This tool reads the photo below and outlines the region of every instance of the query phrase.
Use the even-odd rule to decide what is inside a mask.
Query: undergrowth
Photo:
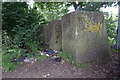
[[[69,60],[71,64],[75,64],[77,67],[81,68],[85,68],[90,67],[90,63],[89,62],[83,63],[76,63],[74,59],[73,58],[72,54],[68,54],[64,52],[59,53],[57,56],[62,57],[64,60],[69,59]]]
[[[39,56],[35,59],[39,60],[42,60],[47,59],[47,56],[45,55],[41,55],[43,56]]]
[[[120,50],[117,50],[113,48],[111,48],[111,51],[118,54],[119,53],[120,55]]]
[[[4,55],[2,57],[2,65],[5,69],[5,71],[7,71],[15,69],[15,68],[17,64],[16,63],[12,63],[10,57],[10,55],[8,54]]]

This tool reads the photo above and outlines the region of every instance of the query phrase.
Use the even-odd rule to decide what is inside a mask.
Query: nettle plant
[[[15,31],[15,34],[13,40],[13,44],[18,45],[16,46],[20,46],[18,47],[22,50],[20,50],[21,54],[26,52],[29,53],[31,52],[36,53],[39,45],[39,41],[37,40],[39,40],[41,36],[40,34],[39,36],[37,31],[39,30],[39,25],[33,23],[33,24],[29,26],[25,25],[24,27],[20,27],[18,24],[15,28],[14,27],[12,31]]]

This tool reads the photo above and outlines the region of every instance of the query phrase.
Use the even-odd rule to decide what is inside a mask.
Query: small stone
[[[45,78],[48,76],[45,75],[41,77]]]
[[[31,61],[30,60],[26,58],[26,59],[23,61],[27,63]]]
[[[105,71],[105,69],[102,70]]]
[[[60,63],[63,64],[64,64],[65,61],[63,60],[62,59]]]
[[[51,74],[48,73],[47,75],[49,76]]]
[[[81,73],[77,73],[79,74],[80,77],[81,75]]]

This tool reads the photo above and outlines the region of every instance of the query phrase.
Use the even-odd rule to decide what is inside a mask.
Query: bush
[[[113,14],[109,15],[108,13],[105,13],[106,26],[108,35],[108,39],[110,44],[116,44],[117,42],[117,31],[116,33],[117,26],[117,22],[112,22],[114,23],[108,21],[114,21],[114,16],[111,15]],[[115,18],[115,20],[116,20],[116,19]]]

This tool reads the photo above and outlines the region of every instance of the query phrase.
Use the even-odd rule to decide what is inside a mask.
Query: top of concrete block
[[[62,18],[65,16],[68,16],[74,13],[80,13],[89,14],[93,14],[97,16],[104,16],[102,13],[91,11],[79,10],[75,10],[77,11],[74,11],[70,13],[63,15]]]

